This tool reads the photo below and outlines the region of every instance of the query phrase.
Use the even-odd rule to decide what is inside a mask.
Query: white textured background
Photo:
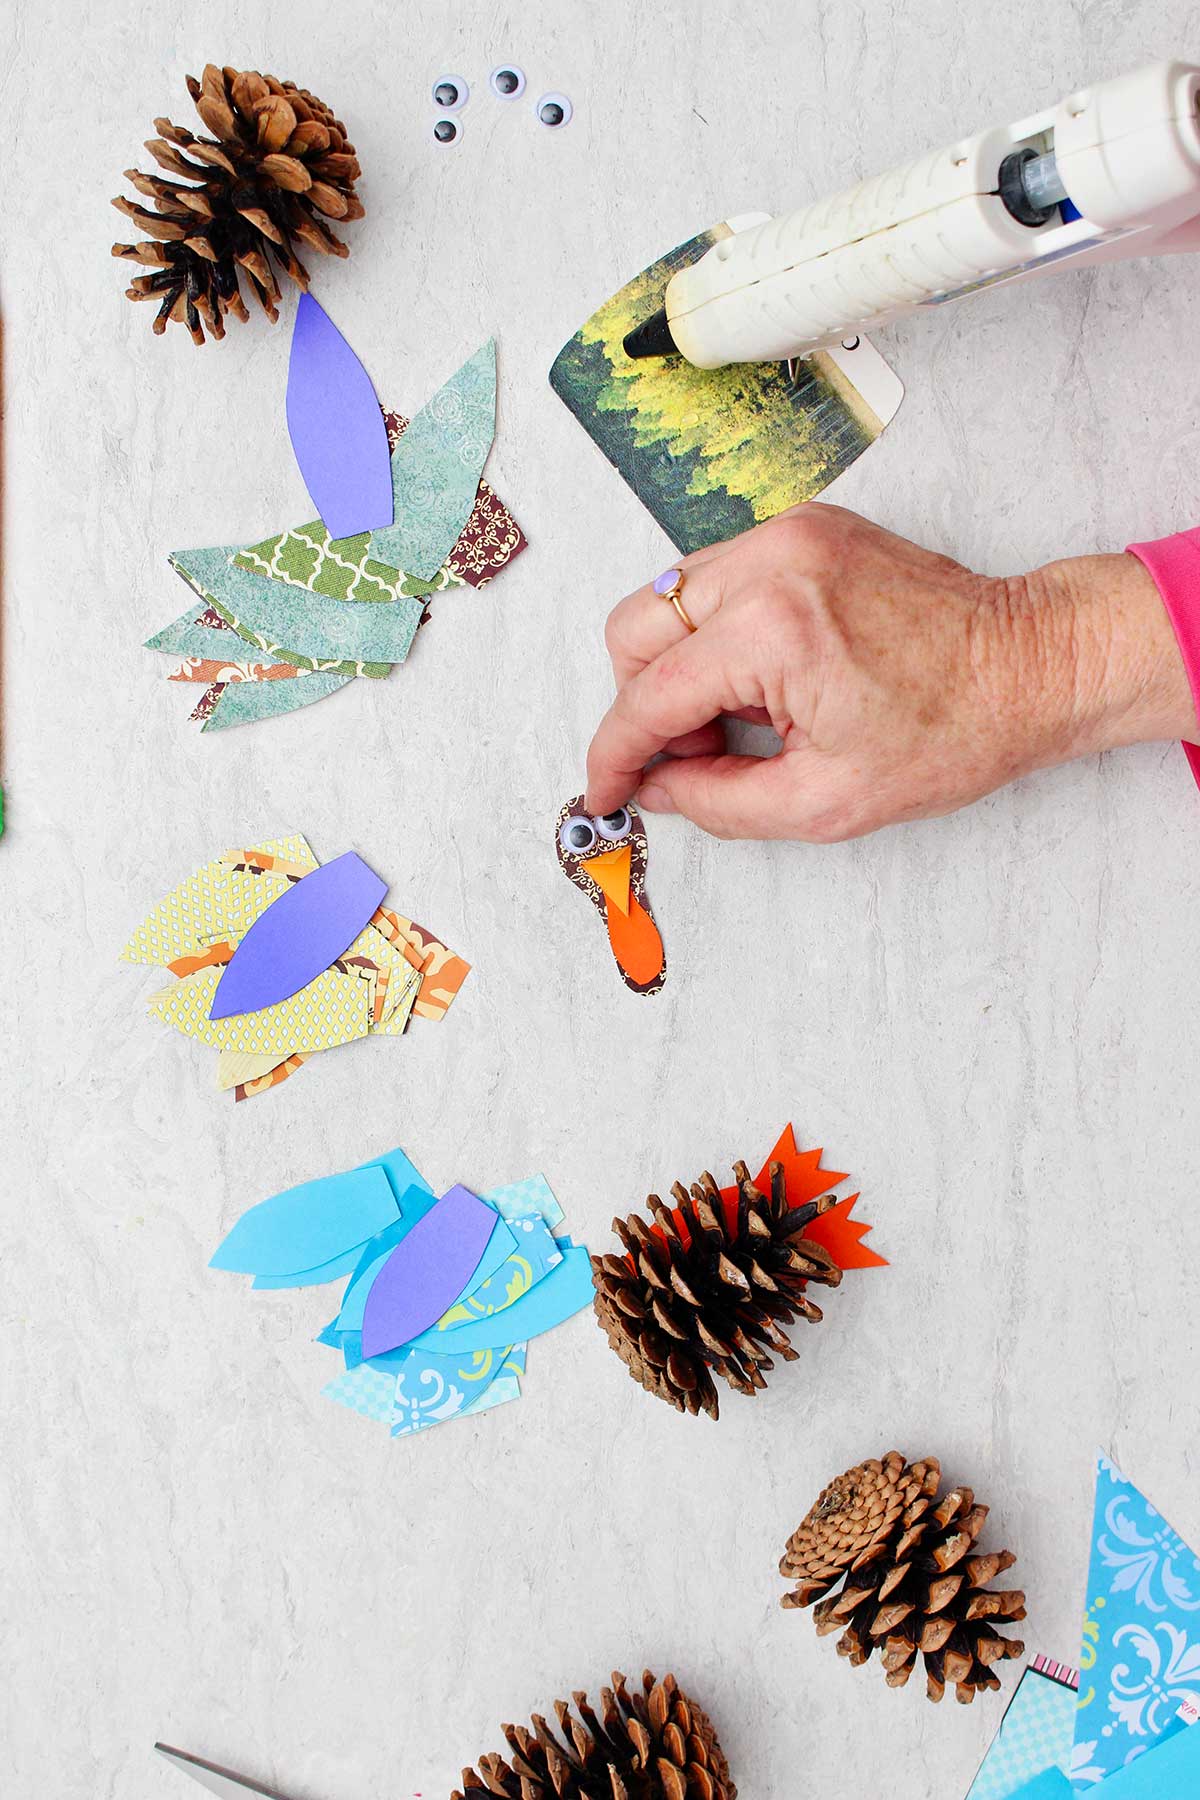
[[[185,1786],[149,1756],[159,1735],[314,1800],[439,1800],[500,1725],[618,1667],[673,1666],[718,1721],[745,1800],[812,1794],[961,1800],[1001,1709],[941,1707],[850,1669],[778,1602],[781,1543],[829,1475],[894,1443],[977,1485],[1030,1593],[1030,1647],[1076,1658],[1096,1444],[1103,1441],[1192,1541],[1199,1537],[1194,1256],[1200,804],[1178,749],[1146,748],[1039,776],[959,816],[835,849],[723,847],[672,821],[652,826],[650,888],[673,966],[661,1000],[635,1001],[617,980],[597,921],[556,870],[550,830],[610,689],[599,628],[611,602],[664,565],[665,541],[545,385],[552,355],[594,305],[661,250],[730,211],[789,206],[1157,55],[1200,53],[1189,5],[780,0],[702,4],[150,4],[7,3],[0,40],[9,460],[6,527],[8,835],[1,846],[3,1247],[0,1784],[6,1796],[149,1800]],[[256,536],[311,514],[282,424],[289,324],[233,326],[223,345],[154,340],[107,251],[127,226],[107,204],[159,112],[194,125],[182,78],[208,58],[268,69],[318,89],[347,120],[367,175],[351,260],[317,270],[318,291],[393,405],[415,408],[488,332],[500,345],[499,431],[489,473],[529,534],[531,549],[490,591],[441,600],[409,666],[283,721],[201,738],[165,661],[138,646],[182,605],[169,548]],[[611,1215],[672,1178],[763,1156],[787,1118],[859,1182],[891,1270],[849,1278],[763,1400],[728,1399],[720,1426],[679,1418],[635,1389],[587,1315],[532,1346],[522,1403],[402,1444],[318,1398],[334,1359],[309,1339],[331,1311],[331,1290],[259,1296],[205,1265],[223,1230],[265,1194],[403,1143],[435,1183],[493,1184],[544,1169],[579,1236],[605,1244]],[[1055,276],[894,329],[881,340],[909,387],[902,413],[834,497],[991,572],[1167,532],[1200,518],[1195,263]],[[390,880],[393,897],[467,953],[477,970],[446,1024],[327,1055],[277,1093],[238,1107],[212,1089],[214,1057],[146,1021],[154,976],[114,960],[147,905],[211,852],[294,827],[326,858],[352,845]],[[556,137],[487,93],[487,70],[503,57],[575,100],[575,123]],[[450,70],[474,85],[460,148],[435,149],[427,84]]]

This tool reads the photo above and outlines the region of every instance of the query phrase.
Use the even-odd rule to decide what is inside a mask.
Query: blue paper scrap
[[[1200,1694],[1200,1560],[1127,1477],[1106,1456],[1099,1457],[1071,1777],[1077,1790],[1090,1788],[1141,1755],[1158,1738],[1182,1729],[1177,1715],[1181,1703]]]

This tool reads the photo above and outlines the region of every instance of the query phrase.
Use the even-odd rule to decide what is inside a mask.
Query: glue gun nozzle
[[[656,356],[678,355],[678,350],[673,338],[665,309],[661,309],[626,335],[623,341],[624,352],[633,360]]]

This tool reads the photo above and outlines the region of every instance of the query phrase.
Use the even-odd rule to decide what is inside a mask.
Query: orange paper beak
[[[623,847],[593,856],[580,865],[602,890],[610,904],[623,914],[629,914],[631,859],[631,848],[628,844]]]

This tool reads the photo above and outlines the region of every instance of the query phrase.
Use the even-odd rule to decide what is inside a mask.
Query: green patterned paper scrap
[[[479,482],[495,432],[496,376],[495,344],[490,339],[468,360],[413,418],[392,455],[394,523],[370,534],[371,550],[382,561],[402,567],[423,580],[432,580],[458,540],[474,508]]]
[[[350,677],[360,674],[382,679],[389,671],[391,664],[364,665],[358,662],[326,662],[318,664],[243,628],[232,614],[201,589],[189,577],[183,577],[203,601],[220,615],[242,641],[267,654],[272,661],[288,662],[301,670]],[[221,655],[229,647],[227,634],[212,626],[196,622],[197,607],[194,601],[183,615],[145,641],[145,647],[171,654],[208,658]]]
[[[266,650],[269,645],[286,645],[285,658],[298,666],[331,673],[337,663],[354,665],[343,671],[353,674],[385,673],[375,665],[404,661],[422,617],[422,601],[408,596],[370,605],[345,604],[249,573],[233,564],[241,546],[215,546],[173,553],[167,558],[172,567],[247,640]]]
[[[464,585],[462,578],[444,564],[428,582],[370,556],[371,534],[365,533],[333,541],[320,519],[276,535],[238,552],[232,560],[237,567],[333,599],[356,603],[393,601],[402,596],[424,599],[448,587]]]

